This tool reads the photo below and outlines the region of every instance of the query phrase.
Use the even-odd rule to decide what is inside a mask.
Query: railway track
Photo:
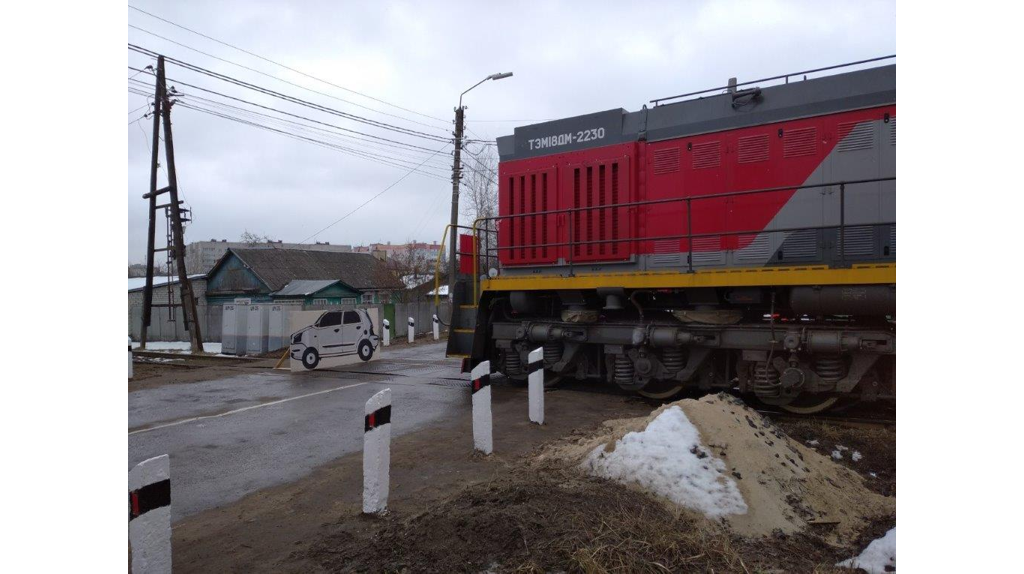
[[[884,404],[868,404],[854,405],[831,412],[820,414],[801,415],[750,403],[745,397],[734,394],[752,408],[764,416],[776,421],[797,422],[817,422],[851,428],[896,428],[895,407],[890,409]],[[615,387],[575,381],[566,381],[553,388],[560,392],[574,392],[624,396],[643,401],[656,407],[671,401],[648,399]],[[672,400],[683,398],[697,398],[701,395],[685,394]],[[886,412],[877,412],[879,405]],[[510,381],[506,384],[514,384]]]
[[[754,408],[757,412],[775,421],[798,422],[817,422],[851,428],[895,428],[896,424],[895,418],[879,418],[860,416],[845,416],[841,414],[807,415],[801,415],[769,409]]]

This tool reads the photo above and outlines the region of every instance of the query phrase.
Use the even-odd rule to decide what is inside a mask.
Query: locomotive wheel
[[[677,381],[665,380],[667,381],[653,380],[637,392],[642,396],[646,398],[658,400],[666,400],[674,397],[683,391],[683,384]]]
[[[828,397],[823,399],[812,395],[808,396],[799,397],[791,403],[779,406],[784,410],[796,414],[816,414],[827,410],[834,406],[838,401],[840,397]]]
[[[559,385],[564,379],[564,375],[552,373],[551,371],[545,369],[544,385],[544,389],[553,388]]]

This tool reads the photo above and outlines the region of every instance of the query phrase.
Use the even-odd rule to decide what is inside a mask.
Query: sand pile
[[[608,421],[599,433],[547,448],[541,457],[573,461],[590,473],[612,479],[645,490],[690,511],[723,521],[737,533],[747,536],[769,535],[777,530],[790,534],[813,526],[829,539],[844,539],[861,529],[870,519],[895,513],[895,500],[870,492],[859,475],[789,438],[771,422],[730,395],[721,394],[696,400],[688,399],[665,405],[643,418]]]

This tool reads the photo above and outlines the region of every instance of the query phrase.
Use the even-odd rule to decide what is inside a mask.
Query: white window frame
[[[372,304],[373,302],[373,293],[371,292],[364,292],[363,294],[362,292],[361,300],[362,304]]]

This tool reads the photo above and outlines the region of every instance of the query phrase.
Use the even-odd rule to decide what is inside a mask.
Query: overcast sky
[[[466,96],[468,137],[488,140],[511,133],[517,125],[622,107],[633,112],[653,98],[723,85],[730,76],[745,80],[896,53],[895,2],[508,2],[292,2],[157,2],[131,0],[132,6],[308,75],[292,71],[128,8],[128,42],[207,69],[341,112],[437,137],[449,137],[459,94],[490,73],[512,71],[515,77],[481,85]],[[444,148],[442,141],[369,125],[289,102],[168,64],[167,77],[366,135],[284,117],[307,125],[301,127],[223,107],[223,103],[275,116],[272,112],[168,81],[185,94],[181,101],[373,156],[369,159],[182,107],[173,110],[174,140],[179,185],[195,219],[186,229],[186,242],[213,238],[235,240],[246,230],[290,242],[319,240],[345,244],[439,240],[449,215],[451,146],[436,154],[379,140],[384,138],[432,150]],[[147,204],[141,197],[149,185],[151,118],[135,122],[145,111],[146,97],[128,92],[128,262],[145,261]],[[352,216],[313,237],[309,237],[390,186],[426,160],[426,164]],[[152,91],[153,76],[125,71],[149,86],[128,82],[130,88]],[[128,50],[128,65],[141,68],[153,62],[145,56]],[[262,72],[266,75],[215,59],[211,55]],[[163,244],[163,221],[157,227],[158,244]]]

